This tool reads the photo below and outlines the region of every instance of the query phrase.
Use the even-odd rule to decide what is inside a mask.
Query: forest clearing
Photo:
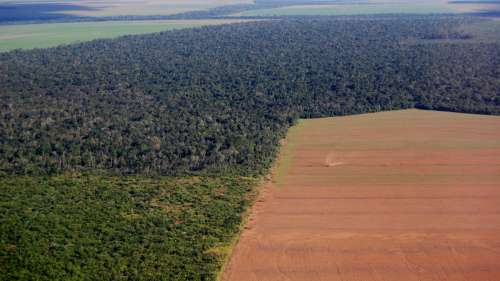
[[[500,279],[500,151],[500,117],[416,110],[397,111],[341,117],[303,120],[291,130],[274,171],[273,180],[265,189],[259,201],[253,208],[253,214],[234,251],[223,280],[390,280],[425,281],[429,280],[482,281]]]
[[[115,38],[120,36],[141,34],[159,32],[176,29],[191,28],[213,25],[236,23],[246,21],[235,19],[210,19],[208,20],[156,20],[134,21],[113,21],[91,22],[76,22],[33,24],[7,25],[0,26],[0,52],[10,51],[16,49],[24,49],[45,48],[106,38]]]

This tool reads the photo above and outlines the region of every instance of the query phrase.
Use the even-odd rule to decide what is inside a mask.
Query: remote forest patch
[[[268,172],[289,129],[301,118],[327,117],[412,108],[494,115],[500,114],[500,41],[493,36],[499,31],[496,22],[476,17],[391,15],[351,17],[294,17],[125,36],[45,49],[16,50],[0,54],[0,279],[5,280],[83,280],[87,277],[96,280],[216,280],[238,232],[247,206],[252,202],[259,178]]]

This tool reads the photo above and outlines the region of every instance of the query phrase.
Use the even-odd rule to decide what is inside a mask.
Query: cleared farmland
[[[211,25],[241,22],[241,20],[236,19],[234,20],[159,20],[137,21],[117,21],[95,22],[60,23],[38,24],[6,25],[0,26],[0,52],[9,51],[15,49],[23,49],[44,48],[102,38],[112,38],[120,36],[127,35],[150,33],[176,29],[197,27]]]
[[[451,6],[445,3],[380,3],[368,4],[364,3],[362,4],[350,4],[328,5],[299,5],[274,8],[260,9],[246,11],[238,14],[235,16],[284,16],[307,15],[353,15],[376,14],[434,14],[445,14],[455,12],[455,9]]]
[[[273,182],[268,184],[254,208],[248,225],[234,251],[223,280],[341,280],[345,281],[364,280],[423,281],[432,280],[475,281],[500,280],[500,157],[500,117],[414,110],[406,110],[344,117],[304,120],[291,130],[273,175]]]
[[[384,14],[444,14],[467,13],[476,13],[497,12],[500,8],[499,3],[477,3],[473,2],[459,3],[435,0],[421,1],[383,1],[373,0],[360,3],[346,4],[347,3],[337,4],[322,4],[300,5],[293,5],[271,8],[264,8],[245,11],[237,14],[234,16],[286,16],[309,15],[361,15]]]
[[[73,0],[73,3],[87,7],[94,8],[94,11],[76,10],[68,13],[71,14],[81,16],[109,16],[132,15],[165,15],[181,13],[194,11],[205,10],[226,5],[244,4],[253,3],[249,0],[152,0],[148,1],[132,0],[95,1],[90,0]]]
[[[91,0],[66,0],[61,3],[55,3],[58,1],[42,0],[32,0],[28,1],[18,0],[0,0],[0,6],[15,6],[16,10],[30,9],[30,13],[38,13],[63,14],[75,16],[85,16],[90,17],[113,16],[136,15],[146,16],[149,15],[168,15],[187,12],[203,10],[226,5],[251,3],[251,0],[150,0],[146,1],[134,0],[101,0],[97,1]]]

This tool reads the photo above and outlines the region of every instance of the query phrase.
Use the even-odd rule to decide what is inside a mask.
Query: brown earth
[[[274,182],[262,194],[226,268],[223,280],[238,281],[294,280],[359,281],[500,281],[500,117],[413,110],[407,110],[345,117],[305,120],[291,130],[273,175]]]

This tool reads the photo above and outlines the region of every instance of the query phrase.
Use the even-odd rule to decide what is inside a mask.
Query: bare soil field
[[[273,182],[268,183],[254,207],[253,212],[226,268],[223,280],[240,281],[252,280],[381,281],[500,281],[500,117],[414,110],[406,110],[344,117],[304,120],[291,130],[272,176]]]

